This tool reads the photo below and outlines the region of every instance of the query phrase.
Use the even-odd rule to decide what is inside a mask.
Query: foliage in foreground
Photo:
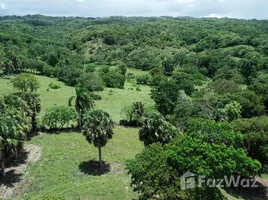
[[[134,190],[141,193],[140,199],[148,199],[152,198],[156,195],[164,199],[197,199],[201,198],[210,200],[223,198],[218,188],[209,188],[205,186],[192,190],[184,191],[180,190],[180,178],[185,172],[189,171],[197,175],[205,175],[206,178],[221,179],[225,176],[229,177],[236,174],[247,177],[257,175],[261,168],[260,162],[247,156],[245,151],[242,147],[243,141],[243,137],[237,133],[227,131],[230,127],[224,124],[220,125],[214,124],[210,122],[205,123],[203,127],[200,126],[203,123],[192,125],[191,131],[187,134],[180,136],[164,146],[159,143],[155,143],[144,149],[142,153],[138,154],[135,159],[128,162],[127,167],[131,176],[131,182]],[[196,133],[197,129],[201,131]]]
[[[23,147],[24,140],[26,139],[26,134],[30,129],[30,121],[29,117],[23,108],[20,108],[16,107],[16,103],[21,103],[25,105],[21,100],[17,98],[18,101],[10,102],[0,101],[1,106],[0,109],[1,113],[0,120],[0,153],[1,167],[1,171],[0,169],[1,176],[5,176],[5,165],[6,161],[10,159],[17,151]]]

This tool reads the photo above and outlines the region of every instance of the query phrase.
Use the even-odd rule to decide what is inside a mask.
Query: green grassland
[[[153,100],[149,97],[150,91],[150,87],[148,86],[139,86],[140,91],[136,90],[137,86],[136,85],[126,81],[124,89],[105,88],[105,91],[99,92],[100,96],[101,94],[102,100],[98,101],[95,102],[97,108],[100,108],[104,110],[110,114],[113,120],[117,122],[122,118],[121,112],[122,112],[123,107],[132,105],[132,103],[139,101],[143,102],[147,105],[151,105],[153,104]]]
[[[137,194],[133,192],[130,186],[130,179],[125,170],[124,167],[126,160],[134,158],[134,156],[142,150],[143,145],[138,139],[137,129],[124,128],[120,127],[116,127],[114,136],[103,150],[103,160],[111,166],[111,171],[101,176],[96,176],[90,175],[79,168],[80,164],[87,161],[97,159],[98,155],[97,149],[93,145],[89,145],[88,143],[82,135],[78,133],[65,133],[50,135],[45,135],[33,138],[30,142],[32,144],[38,145],[42,147],[42,155],[39,161],[29,166],[29,171],[27,176],[27,180],[31,180],[28,187],[28,193],[23,197],[26,199],[38,199],[45,194],[54,194],[61,195],[69,199],[104,199],[111,200],[130,199],[137,198]]]
[[[40,94],[42,108],[41,111],[40,116],[43,116],[46,110],[53,107],[53,106],[57,106],[68,105],[68,100],[71,96],[75,95],[75,89],[72,87],[66,86],[64,83],[48,77],[42,76],[36,76],[40,84],[40,88],[38,89],[37,93]],[[6,79],[0,78],[0,85],[1,89],[0,92],[0,96],[6,95],[14,92],[18,92],[14,89],[13,88],[11,82],[10,84],[10,79]],[[58,89],[51,89],[50,90],[49,85],[51,82],[59,84],[62,87]]]
[[[143,102],[147,105],[153,104],[153,101],[150,97],[150,86],[139,86],[139,91],[137,91],[137,86],[132,82],[126,82],[124,89],[107,88],[103,91],[97,93],[102,96],[102,100],[96,101],[96,107],[104,110],[110,114],[113,120],[117,122],[121,119],[121,112],[124,107],[130,105],[135,102],[139,101]],[[41,100],[42,108],[40,116],[44,115],[46,110],[55,106],[68,105],[68,100],[70,97],[75,95],[75,91],[74,87],[70,87],[65,85],[64,83],[52,78],[41,76],[36,76],[40,83],[40,87],[37,92],[40,96]],[[15,92],[17,91],[11,87],[10,79],[6,79],[0,78],[0,86],[1,88],[0,93],[0,97],[4,95]],[[58,89],[50,89],[48,85],[52,82],[58,84],[62,87]],[[133,70],[137,73],[138,70]]]

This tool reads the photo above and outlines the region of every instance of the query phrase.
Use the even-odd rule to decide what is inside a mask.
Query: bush
[[[136,77],[137,84],[142,84],[147,85],[149,82],[149,76],[147,75],[140,75]]]
[[[54,89],[60,89],[61,88],[60,84],[51,82],[49,85],[49,88]]]
[[[126,76],[127,81],[128,80],[135,79],[135,75],[132,73],[127,73]]]
[[[94,100],[101,100],[102,98],[100,95],[96,94],[92,94],[90,95],[93,99]]]
[[[125,78],[125,76],[117,71],[115,70],[110,70],[109,67],[105,67],[101,69],[100,74],[100,75],[104,82],[106,87],[115,88],[120,88],[120,89],[124,88]]]
[[[100,76],[96,73],[86,73],[82,75],[78,80],[79,84],[84,85],[82,86],[88,89],[88,91],[94,92],[97,91],[103,91],[104,89],[104,82]]]
[[[142,90],[138,87],[136,87],[136,91],[140,91]]]
[[[47,111],[45,115],[42,119],[42,125],[44,128],[53,129],[60,129],[64,127],[64,126],[68,127],[70,123],[74,123],[76,121],[77,117],[76,111],[72,108],[64,106],[60,106],[58,107],[54,107]]]

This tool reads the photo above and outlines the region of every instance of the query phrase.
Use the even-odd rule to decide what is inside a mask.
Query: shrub
[[[94,94],[94,93],[90,95],[93,99],[94,100],[101,100],[102,98],[100,95],[96,94]]]
[[[52,129],[56,129],[63,128],[64,126],[68,127],[70,123],[74,123],[77,118],[77,115],[75,110],[72,108],[64,106],[60,106],[58,107],[54,107],[47,111],[45,115],[42,119],[42,126],[45,128]]]
[[[103,80],[104,84],[105,82],[106,87],[114,88],[118,88],[122,89],[124,86],[125,81],[125,77],[124,75],[120,73],[115,70],[110,70],[110,69],[106,67],[101,70],[100,75]]]
[[[136,87],[136,91],[140,91],[142,90],[138,87]]]
[[[128,80],[135,79],[135,75],[132,73],[127,73],[126,76],[127,81]]]
[[[51,82],[49,85],[49,88],[54,89],[60,89],[61,88],[60,84]]]
[[[136,77],[137,84],[143,84],[147,85],[149,81],[149,76],[147,75],[140,75]]]

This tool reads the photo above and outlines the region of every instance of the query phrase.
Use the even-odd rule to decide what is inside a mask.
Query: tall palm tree
[[[94,101],[91,96],[89,91],[85,88],[84,87],[76,86],[76,96],[71,96],[68,102],[69,106],[72,106],[72,102],[75,98],[75,108],[78,114],[78,119],[79,129],[82,130],[82,121],[83,113],[84,113],[89,110],[95,105]]]
[[[91,144],[91,143],[95,144],[93,145],[98,148],[99,156],[99,163],[102,168],[102,155],[101,148],[105,146],[108,142],[108,140],[112,138],[114,125],[114,122],[111,120],[110,115],[102,110],[94,110],[90,112],[86,112],[84,116],[83,135],[86,136],[86,140]]]

